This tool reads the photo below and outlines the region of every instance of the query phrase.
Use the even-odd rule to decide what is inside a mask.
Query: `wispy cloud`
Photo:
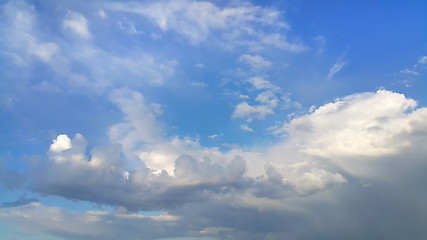
[[[412,68],[406,68],[400,71],[400,73],[415,75],[417,76],[420,75],[418,71],[417,73],[417,69],[420,69],[420,66],[425,65],[427,64],[427,56],[422,56],[418,59],[417,63],[412,66]]]
[[[402,70],[401,69],[400,73],[409,74],[416,75],[416,76],[420,74],[412,69],[407,68]]]
[[[325,36],[319,35],[321,36],[318,36],[314,39],[317,45],[318,50],[317,51],[317,55],[319,55],[323,53],[327,44],[327,41]]]
[[[349,62],[345,60],[339,60],[331,67],[327,76],[328,79],[332,79],[338,72],[342,70],[342,68]]]
[[[249,3],[233,4],[229,6],[219,7],[210,2],[204,1],[190,1],[181,0],[177,1],[164,1],[152,3],[125,3],[115,2],[106,4],[107,8],[113,11],[136,13],[150,20],[163,31],[173,31],[185,37],[193,44],[199,44],[211,38],[212,32],[217,31],[221,32],[221,39],[215,38],[214,41],[220,41],[220,44],[226,47],[232,47],[241,45],[245,45],[252,49],[259,49],[267,46],[271,46],[289,51],[298,52],[303,51],[307,48],[301,43],[289,41],[286,36],[279,32],[273,33],[264,32],[261,28],[257,28],[258,25],[275,27],[278,30],[290,28],[288,24],[279,18],[279,12],[273,9],[259,7]],[[249,42],[245,38],[253,39]]]

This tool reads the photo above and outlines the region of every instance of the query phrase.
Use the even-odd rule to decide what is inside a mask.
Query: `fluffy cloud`
[[[258,105],[250,104],[246,101],[239,103],[236,107],[232,115],[233,118],[246,118],[249,123],[254,119],[264,119],[267,115],[271,115],[275,113],[274,111],[278,106],[282,106],[283,109],[287,108],[291,105],[297,105],[297,102],[292,102],[288,94],[282,95],[281,93],[281,89],[277,87],[269,81],[263,78],[259,77],[253,77],[246,81],[251,84],[257,91],[262,91],[255,96],[255,101],[259,103]],[[244,98],[249,99],[249,97],[245,95],[240,95],[240,98]]]
[[[390,158],[399,153],[415,147],[425,138],[424,133],[427,125],[421,120],[426,118],[427,110],[423,108],[415,109],[416,101],[406,98],[401,94],[381,90],[375,93],[366,93],[351,95],[320,107],[311,114],[293,120],[284,126],[284,130],[288,132],[292,142],[304,153],[330,160],[352,174],[374,174],[370,170],[370,162],[379,159],[383,159],[387,156]]]
[[[96,203],[125,207],[131,211],[172,209],[186,203],[196,201],[206,201],[209,195],[221,190],[223,194],[239,189],[249,184],[250,180],[244,177],[246,170],[246,162],[242,157],[235,156],[222,164],[215,163],[206,156],[200,160],[188,155],[178,156],[175,160],[173,177],[164,172],[155,172],[151,169],[144,166],[132,166],[120,157],[121,149],[120,145],[94,147],[90,152],[90,157],[85,155],[87,142],[79,133],[71,141],[71,148],[61,150],[51,149],[48,153],[48,159],[35,166],[28,175],[30,178],[28,183],[31,190],[45,194],[62,196],[68,198],[89,201]],[[60,135],[58,139],[69,138],[65,135]],[[56,146],[59,140],[55,140],[52,146]]]
[[[53,142],[50,147],[50,151],[53,152],[61,152],[65,150],[69,149],[72,147],[71,142],[67,135],[63,134],[59,135],[58,135],[56,140],[53,140]]]
[[[269,114],[274,114],[274,112],[271,107],[261,105],[257,106],[252,106],[250,105],[246,102],[242,102],[236,106],[235,111],[234,111],[232,116],[235,118],[244,118],[249,117],[250,120],[252,117],[260,119],[266,118],[264,117]]]

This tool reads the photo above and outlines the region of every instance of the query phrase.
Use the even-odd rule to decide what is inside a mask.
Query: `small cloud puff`
[[[240,62],[242,62],[248,64],[252,69],[259,70],[267,68],[271,66],[272,64],[273,63],[269,61],[258,55],[254,55],[254,56],[246,54],[245,55],[241,55],[238,60]]]
[[[242,124],[241,126],[240,124],[240,128],[244,131],[251,132],[255,131],[247,125],[246,124]]]
[[[88,23],[85,17],[79,13],[68,11],[66,17],[63,22],[63,26],[65,29],[69,29],[71,30],[79,36],[83,38],[88,38],[92,37],[88,29]]]

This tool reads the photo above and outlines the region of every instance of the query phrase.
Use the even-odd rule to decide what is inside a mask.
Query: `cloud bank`
[[[233,239],[312,239],[316,236],[322,239],[362,238],[374,236],[395,239],[405,236],[419,237],[427,233],[420,223],[426,221],[426,204],[423,200],[427,193],[423,185],[427,163],[424,158],[427,150],[427,108],[417,108],[417,102],[393,91],[380,91],[350,95],[319,107],[313,112],[294,119],[282,127],[288,135],[282,142],[268,148],[262,152],[235,150],[230,154],[199,147],[181,148],[182,154],[175,158],[173,164],[173,174],[149,168],[152,164],[163,159],[153,154],[149,161],[138,167],[132,167],[120,154],[124,145],[98,146],[90,150],[90,156],[86,155],[87,141],[78,133],[71,139],[66,135],[59,135],[52,143],[45,159],[41,160],[27,171],[27,189],[43,194],[60,196],[74,200],[82,200],[126,210],[114,213],[102,212],[88,212],[78,213],[36,203],[5,206],[0,209],[0,217],[21,224],[36,225],[39,230],[49,232],[67,239],[114,239],[120,236],[131,239],[144,234],[146,239],[158,239],[166,237],[186,237],[222,239],[227,236]],[[142,101],[142,96],[135,94],[124,94],[124,89],[112,95],[112,100],[121,107],[121,101]],[[161,146],[171,146],[168,140],[159,140],[154,148],[145,147],[139,151],[150,154],[154,151],[161,155]],[[161,216],[151,218],[135,213],[141,210],[162,212]],[[129,121],[146,118],[147,114],[133,115],[124,108]],[[147,138],[130,138],[130,142],[147,142]],[[131,108],[136,107],[145,111],[141,105],[125,104]]]

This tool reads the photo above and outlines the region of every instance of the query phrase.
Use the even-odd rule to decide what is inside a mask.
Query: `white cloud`
[[[290,123],[285,125],[284,129],[289,132],[293,143],[304,153],[315,156],[329,159],[347,171],[353,174],[373,174],[369,171],[370,161],[375,159],[393,155],[415,145],[417,141],[408,136],[424,130],[427,125],[420,120],[427,117],[427,110],[423,108],[415,110],[416,104],[414,100],[406,98],[401,94],[381,90],[375,93],[367,93],[351,95],[320,107],[311,114],[293,119]]]
[[[57,52],[59,51],[59,47],[54,43],[36,44],[38,43],[33,42],[29,42],[29,46],[28,51],[40,58],[42,61],[46,63],[49,62],[52,56],[53,55]]]
[[[252,118],[252,117],[260,119],[264,119],[266,115],[273,114],[274,114],[274,112],[270,107],[262,105],[254,106],[249,105],[247,102],[243,102],[239,104],[238,104],[235,109],[233,113],[233,118],[248,118],[246,117]]]
[[[421,64],[427,64],[427,56],[423,56],[419,58],[418,63]]]
[[[76,239],[116,239],[120,238],[135,239],[139,237],[143,234],[145,239],[155,239],[159,237],[154,234],[153,229],[163,229],[162,224],[174,224],[178,219],[177,217],[168,215],[154,216],[146,216],[138,214],[130,214],[112,213],[101,211],[97,211],[75,212],[57,207],[45,206],[39,203],[34,202],[27,205],[0,209],[0,219],[7,219],[16,225],[23,226],[31,226],[31,230],[38,232],[43,239],[55,239],[42,234],[46,232],[54,232],[58,234],[59,239],[69,238]],[[37,236],[27,228],[22,227],[18,229],[25,232],[21,236]],[[181,232],[183,231],[175,227],[170,227],[169,232],[163,236],[173,237],[172,232]]]
[[[79,164],[79,163],[83,163],[87,161],[85,154],[85,150],[87,145],[87,142],[81,134],[76,134],[72,140],[65,134],[60,134],[62,135],[58,135],[56,140],[53,140],[48,153],[48,157],[53,160],[57,162],[71,162]]]
[[[132,35],[138,35],[143,34],[143,32],[139,30],[137,30],[134,24],[129,22],[124,22],[120,21],[118,22],[120,29],[121,29],[125,32]]]
[[[21,67],[30,66],[33,60],[39,60],[46,64],[55,76],[46,80],[38,86],[36,90],[44,90],[40,88],[45,86],[49,89],[56,89],[65,93],[78,91],[82,92],[89,91],[96,94],[105,93],[115,88],[125,86],[136,87],[148,84],[153,85],[163,85],[165,81],[175,74],[175,69],[178,64],[177,60],[162,60],[145,51],[138,49],[132,49],[127,52],[111,52],[94,46],[89,42],[69,43],[65,41],[51,42],[43,41],[43,39],[56,39],[56,37],[44,33],[39,26],[40,17],[36,12],[34,7],[23,2],[10,2],[4,6],[5,12],[3,24],[5,31],[4,37],[0,39],[0,43],[7,51],[4,56],[10,57],[10,61]],[[83,22],[82,16],[77,13],[69,12],[65,18],[63,27],[69,26],[65,28],[70,30],[72,26],[76,27]],[[20,88],[29,87],[20,84]],[[77,19],[77,23],[72,22]],[[78,68],[74,66],[83,66]]]
[[[156,143],[163,139],[162,131],[156,119],[160,112],[158,106],[145,103],[143,95],[138,92],[130,90],[129,88],[121,88],[113,91],[110,95],[110,100],[118,106],[125,115],[124,121],[111,127],[109,131],[109,136],[113,143],[120,143],[123,147],[126,154],[130,157],[134,157],[138,155],[135,148],[135,144],[139,142],[145,143],[147,144]]]
[[[281,89],[273,85],[271,82],[260,77],[253,77],[246,81],[250,83],[255,87],[256,90],[262,90],[262,92],[258,93],[254,100],[260,104],[250,104],[246,101],[239,103],[236,107],[232,115],[233,118],[246,118],[247,121],[250,122],[254,119],[264,119],[266,115],[275,114],[274,110],[280,106],[280,109],[287,109],[291,106],[299,107],[299,103],[292,101],[290,97],[290,93],[282,95],[281,93]],[[249,96],[240,94],[239,98],[250,99]]]
[[[410,74],[414,75],[418,75],[420,74],[412,69],[407,68],[402,70],[401,69],[400,73]]]
[[[266,34],[261,37],[261,41],[265,44],[271,45],[277,47],[277,48],[293,52],[300,52],[304,51],[308,48],[307,47],[300,43],[291,43],[287,41],[286,37],[280,34]]]
[[[205,1],[199,1],[179,0],[177,1],[163,1],[159,2],[142,4],[138,3],[111,3],[106,5],[110,10],[117,11],[136,13],[149,19],[163,31],[173,31],[187,38],[193,44],[198,44],[210,39],[221,44],[226,47],[232,47],[240,45],[244,45],[254,49],[258,49],[264,46],[272,46],[289,51],[304,51],[306,47],[299,43],[292,43],[288,41],[285,36],[279,33],[271,34],[263,33],[262,28],[256,26],[272,26],[279,29],[289,29],[288,24],[280,19],[280,13],[275,10],[252,5],[246,2],[237,2],[224,7],[218,7],[213,3]],[[249,38],[254,40],[245,40]],[[215,31],[215,35],[211,33]]]
[[[204,64],[200,63],[198,63],[194,65],[195,67],[200,68],[204,68],[205,67]]]
[[[312,168],[310,172],[306,172],[298,179],[294,181],[295,187],[297,192],[303,195],[309,194],[317,191],[322,190],[335,183],[345,183],[347,182],[344,177],[340,174],[336,173],[331,173],[323,169]]]
[[[213,134],[213,135],[208,136],[208,138],[213,139],[217,138],[219,136],[217,134]]]
[[[99,9],[98,14],[101,19],[106,19],[108,17],[106,13],[104,12],[106,11],[100,10]]]
[[[247,125],[246,124],[242,124],[241,126],[240,124],[240,128],[245,131],[251,132],[255,131]]]
[[[11,57],[14,63],[19,66],[27,66],[31,61],[33,56],[45,63],[49,63],[55,55],[61,50],[59,46],[52,42],[46,42],[39,39],[36,35],[37,17],[33,8],[23,2],[10,2],[3,6],[4,10],[4,24],[5,33],[0,41],[7,50],[3,53],[7,56]]]
[[[418,76],[420,75],[419,71],[423,69],[419,66],[427,64],[427,56],[423,56],[419,58],[416,64],[413,65],[412,68],[406,68],[400,71],[400,73],[409,74],[416,76]],[[403,83],[406,87],[409,87],[409,84],[405,82],[409,81],[407,79],[405,80],[401,80],[397,82]]]
[[[114,213],[96,212],[77,213],[34,203],[28,205],[0,208],[0,218],[25,226],[35,226],[41,230],[75,239],[114,239],[118,237],[137,238],[142,232],[147,239],[183,236],[203,237],[262,240],[274,237],[296,239],[323,237],[328,240],[335,237],[337,227],[346,228],[344,236],[357,236],[364,239],[372,235],[359,230],[374,226],[384,232],[390,231],[389,225],[399,224],[399,229],[415,234],[426,232],[424,226],[414,227],[414,222],[427,220],[424,214],[409,214],[426,208],[424,197],[426,193],[425,182],[427,130],[427,108],[416,108],[416,102],[400,94],[382,90],[377,92],[351,95],[324,105],[309,114],[294,119],[283,127],[289,133],[283,141],[264,149],[242,151],[237,149],[222,152],[214,148],[203,148],[196,140],[175,138],[152,143],[140,156],[147,166],[132,166],[120,156],[121,151],[118,145],[96,147],[86,156],[86,142],[79,133],[71,140],[65,135],[58,136],[52,146],[47,159],[34,160],[27,173],[27,184],[31,190],[42,194],[62,196],[74,200],[83,200],[127,210]],[[126,114],[125,122],[138,122],[151,112],[140,94],[124,89],[110,96]],[[165,211],[164,216],[150,217],[125,212],[160,210]],[[253,227],[268,223],[270,232],[260,231]],[[135,108],[144,114],[131,115]],[[160,169],[167,169],[175,174],[167,174]],[[288,223],[286,229],[276,222]],[[392,214],[386,206],[393,206]],[[247,219],[240,225],[241,219]]]
[[[87,24],[88,24],[86,19],[82,14],[70,11],[69,11],[66,16],[66,17],[63,22],[63,26],[65,29],[69,29],[73,31],[78,35],[83,38],[90,38],[91,36],[90,32],[89,32]]]
[[[344,61],[340,60],[334,64],[329,71],[329,74],[328,72],[327,78],[330,79],[334,77],[347,63],[347,61]]]
[[[265,91],[258,94],[255,100],[263,104],[264,104],[272,109],[276,108],[278,105],[279,100],[275,94],[271,91]],[[287,100],[289,99],[284,99]]]
[[[65,150],[69,149],[72,147],[71,142],[67,135],[63,134],[59,135],[58,135],[56,140],[53,140],[53,142],[50,147],[50,151],[55,152],[61,152]]]
[[[246,54],[245,55],[241,55],[238,60],[239,61],[247,64],[251,66],[251,68],[259,70],[260,69],[262,69],[270,67],[272,64],[270,61],[266,60],[262,57],[258,55],[254,55],[254,56]]]
[[[272,83],[260,77],[253,77],[248,80],[256,89],[274,89],[275,87]]]

